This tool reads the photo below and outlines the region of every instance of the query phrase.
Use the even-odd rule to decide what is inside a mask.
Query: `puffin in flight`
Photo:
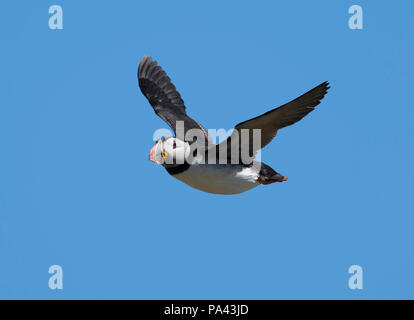
[[[161,137],[152,148],[149,155],[149,160],[163,166],[170,175],[196,189],[213,194],[239,194],[260,185],[268,185],[273,183],[287,181],[286,177],[262,162],[253,159],[259,150],[269,144],[276,135],[278,130],[297,122],[315,109],[330,88],[328,82],[324,82],[306,93],[290,102],[252,119],[243,122],[236,125],[231,135],[224,141],[219,144],[214,144],[206,129],[198,122],[187,115],[185,106],[180,94],[164,70],[149,56],[145,54],[140,63],[138,69],[138,78],[139,86],[143,94],[148,100],[157,115],[163,119],[173,130],[176,137]],[[204,139],[186,139],[190,131],[200,132]],[[260,130],[259,142],[255,143],[255,133]],[[178,134],[179,123],[182,129]],[[242,157],[246,152],[248,157]]]

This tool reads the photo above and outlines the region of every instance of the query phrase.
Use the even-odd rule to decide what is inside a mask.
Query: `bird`
[[[175,136],[167,137],[160,137],[150,151],[149,160],[164,167],[170,175],[191,187],[208,193],[226,195],[239,194],[261,185],[269,185],[274,183],[287,181],[287,177],[277,172],[268,165],[255,159],[258,152],[275,138],[278,130],[291,125],[299,121],[317,107],[330,88],[328,80],[324,82],[297,98],[281,106],[249,120],[237,124],[228,138],[220,143],[215,144],[206,129],[197,121],[191,118],[187,113],[183,99],[168,75],[150,55],[145,55],[139,63],[137,75],[139,87],[143,95],[147,98],[155,113],[173,129]],[[188,138],[190,133],[194,133],[192,137]]]

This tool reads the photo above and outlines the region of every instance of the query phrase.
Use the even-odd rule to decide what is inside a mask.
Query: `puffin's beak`
[[[159,140],[152,148],[149,155],[149,160],[152,161],[157,164],[161,164],[156,160],[156,150],[158,146],[159,142]]]

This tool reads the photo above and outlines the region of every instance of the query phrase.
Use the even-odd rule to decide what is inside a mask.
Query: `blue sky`
[[[412,197],[414,92],[412,83],[414,47],[412,40],[414,3],[407,1],[382,2],[374,1],[142,1],[94,2],[93,1],[0,1],[1,56],[0,65],[0,298],[51,299],[377,299],[414,298],[413,211]],[[170,177],[165,170],[147,160],[154,130],[168,126],[156,116],[138,88],[135,72],[142,55],[151,54],[168,73],[184,98],[189,114],[210,129],[229,128],[286,102],[329,79],[332,88],[317,110],[296,125],[282,130],[262,154],[262,160],[290,178],[287,183],[262,186],[240,195],[224,196],[202,193]],[[356,263],[364,269],[364,289],[353,291],[348,288],[348,268]],[[364,30],[348,29],[348,7],[359,3],[364,10]],[[63,30],[49,30],[49,6],[55,4],[63,6]],[[48,286],[50,265],[62,265],[64,289],[52,291]]]

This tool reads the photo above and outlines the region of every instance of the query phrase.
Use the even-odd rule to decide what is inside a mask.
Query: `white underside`
[[[253,167],[248,168],[235,165],[229,165],[207,164],[202,165],[194,164],[187,170],[181,173],[174,175],[174,177],[192,187],[209,193],[220,194],[236,194],[244,192],[253,188],[259,185],[257,181],[258,177],[259,177],[257,169]]]

